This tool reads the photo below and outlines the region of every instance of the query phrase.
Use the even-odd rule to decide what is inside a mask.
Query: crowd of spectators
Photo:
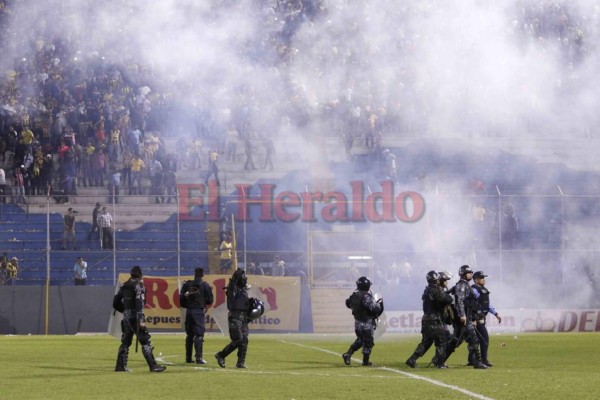
[[[177,169],[175,160],[167,158],[160,135],[174,135],[172,126],[164,126],[176,112],[188,112],[195,128],[177,148],[177,158],[197,166],[202,153],[200,139],[214,138],[222,155],[236,141],[243,143],[258,131],[252,106],[256,91],[249,85],[241,85],[225,111],[229,117],[227,123],[218,118],[225,110],[205,106],[181,105],[166,84],[167,80],[139,60],[111,59],[107,48],[84,53],[65,31],[63,36],[45,33],[42,26],[26,47],[22,48],[11,66],[0,71],[0,163],[13,187],[17,187],[17,175],[22,174],[25,202],[27,196],[45,194],[50,186],[67,194],[76,194],[78,185],[103,186],[110,182],[117,169],[125,168],[123,175],[128,180],[128,162],[139,155],[148,167],[154,159],[159,159],[166,171]],[[260,27],[255,43],[248,47],[246,56],[277,69],[289,98],[287,104],[274,106],[281,114],[278,118],[295,127],[320,126],[323,131],[337,135],[344,144],[348,155],[352,156],[358,143],[387,167],[389,175],[393,175],[392,162],[381,147],[382,136],[395,132],[417,130],[426,119],[426,105],[384,101],[385,82],[382,77],[367,77],[359,82],[352,77],[327,101],[313,102],[310,93],[293,77],[293,67],[298,51],[310,46],[310,33],[300,33],[300,27],[328,17],[333,11],[326,0],[254,0]],[[569,63],[577,63],[586,53],[586,30],[566,3],[544,0],[519,2],[512,11],[515,19],[514,29],[522,39],[559,39]],[[385,59],[385,49],[370,49],[368,39],[358,48],[345,48],[342,40],[326,58],[342,65],[366,64]],[[14,36],[10,30],[11,8],[18,0],[0,0],[0,36],[6,40]],[[406,21],[416,14],[432,13],[431,2],[426,4],[404,5],[396,10],[398,21]],[[408,28],[398,41],[398,46],[408,51],[424,39]],[[397,66],[399,76],[407,76],[402,89],[409,95],[418,85],[411,80],[412,71],[400,62]],[[353,2],[335,2],[336,13],[352,6]],[[214,1],[213,7],[229,7],[231,3]]]

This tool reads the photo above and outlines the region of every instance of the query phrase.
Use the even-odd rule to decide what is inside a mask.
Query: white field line
[[[365,376],[361,374],[340,374],[318,373],[295,372],[287,371],[258,371],[250,369],[241,370],[234,367],[222,369],[220,368],[213,368],[206,366],[201,366],[194,364],[180,364],[167,361],[168,358],[181,358],[183,355],[160,355],[155,357],[156,361],[161,364],[166,365],[186,367],[197,370],[203,371],[230,372],[236,372],[248,374],[271,375],[286,375],[309,376],[315,376],[322,377],[333,376],[362,378]],[[369,375],[370,378],[391,379],[398,379],[389,375]],[[213,365],[216,365],[216,361]]]
[[[374,367],[382,370],[392,372],[414,379],[424,381],[430,384],[456,391],[476,399],[483,400],[493,400],[492,398],[473,392],[455,385],[451,385],[440,381],[415,374],[392,368],[382,366],[380,367]],[[341,358],[341,354],[333,351],[313,346],[309,346],[302,344],[282,340],[281,342],[294,345],[301,347],[315,350],[329,354],[335,355],[336,357]],[[362,363],[362,361],[353,357],[353,361]]]

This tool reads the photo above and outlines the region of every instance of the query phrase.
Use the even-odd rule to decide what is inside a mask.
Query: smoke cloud
[[[80,65],[82,72],[101,58],[107,63],[121,65],[124,76],[134,63],[147,72],[131,84],[148,87],[191,109],[208,109],[223,127],[230,123],[233,110],[243,110],[254,134],[278,137],[279,157],[299,160],[323,175],[323,156],[317,137],[335,137],[358,120],[374,112],[385,137],[439,138],[508,137],[543,139],[593,136],[600,108],[598,58],[600,2],[591,0],[486,2],[481,0],[397,2],[383,0],[286,2],[251,0],[165,0],[159,1],[125,0],[82,1],[78,0],[16,1],[3,33],[1,67],[10,70],[19,59],[30,57],[33,48],[64,43],[79,51],[59,63]],[[470,227],[463,223],[470,214],[468,205],[459,203],[447,208],[443,217],[411,228],[388,227],[393,238],[404,232],[411,236],[409,251],[430,250],[435,246],[447,255],[431,261],[431,267],[455,270],[465,258],[450,258],[458,250],[470,251],[460,237],[471,236]],[[448,164],[439,164],[431,178],[444,193],[464,192],[466,175],[442,170],[458,166],[447,157]],[[464,172],[487,177],[489,182],[512,173],[518,178],[520,173],[501,161],[501,153],[479,155],[500,160],[495,169],[478,170],[483,161],[464,165]],[[173,120],[164,122],[169,129],[179,134],[182,116],[172,113]],[[545,209],[523,208],[534,221],[544,217]],[[426,172],[425,168],[402,166],[413,178]],[[397,249],[396,240],[381,239],[383,249]],[[444,232],[451,240],[436,239],[430,232]],[[455,153],[462,146],[461,142],[445,149]],[[553,187],[554,176],[545,175],[544,182]],[[408,147],[402,154],[409,160],[414,153]],[[342,151],[331,158],[343,159]],[[304,4],[302,11],[292,5]]]

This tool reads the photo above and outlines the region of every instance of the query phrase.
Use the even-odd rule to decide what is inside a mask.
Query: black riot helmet
[[[255,320],[264,314],[265,310],[264,304],[261,300],[254,298],[250,298],[249,301],[248,319],[249,321],[253,321]]]
[[[364,276],[361,276],[356,282],[357,289],[363,291],[369,291],[372,283],[371,283],[370,279]]]
[[[441,281],[447,281],[453,278],[453,274],[447,271],[440,271],[442,272],[438,272],[440,282]]]
[[[231,280],[232,285],[239,288],[246,288],[247,282],[247,278],[243,269],[237,269],[233,274]]]
[[[429,271],[426,276],[427,282],[430,283],[438,282],[440,278],[439,274],[435,271]]]
[[[469,265],[464,265],[459,268],[458,274],[461,278],[465,275],[469,273],[473,273],[473,271]]]
[[[141,278],[143,274],[140,266],[135,266],[131,269],[130,273],[131,277],[137,279]]]

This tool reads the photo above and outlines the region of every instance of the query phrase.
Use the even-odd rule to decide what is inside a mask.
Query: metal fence
[[[82,255],[88,262],[88,282],[92,284],[114,284],[119,273],[128,272],[133,265],[141,265],[147,275],[190,275],[195,267],[202,266],[214,273],[218,272],[219,245],[224,234],[235,233],[239,265],[251,273],[280,274],[279,261],[284,261],[284,275],[300,275],[314,287],[352,286],[357,276],[368,275],[385,284],[419,283],[429,269],[456,271],[462,263],[484,270],[505,283],[517,282],[527,273],[547,283],[571,283],[575,278],[598,284],[600,249],[598,223],[600,215],[600,195],[567,195],[558,186],[555,193],[540,195],[503,193],[500,189],[495,195],[472,196],[445,194],[440,191],[423,194],[428,209],[422,220],[409,224],[397,221],[390,223],[361,222],[335,223],[319,220],[319,213],[326,203],[315,204],[316,221],[264,221],[260,220],[261,198],[248,206],[248,219],[239,218],[240,195],[219,197],[216,207],[217,218],[208,219],[201,216],[205,210],[175,197],[157,203],[155,196],[121,196],[117,199],[86,195],[70,196],[69,200],[31,196],[27,204],[0,204],[0,251],[19,258],[18,284],[73,284],[73,269],[76,258]],[[109,248],[102,248],[100,234],[92,231],[92,216],[96,203],[107,208],[113,219],[113,240]],[[75,224],[76,244],[64,241],[64,217],[70,207],[77,211]]]

